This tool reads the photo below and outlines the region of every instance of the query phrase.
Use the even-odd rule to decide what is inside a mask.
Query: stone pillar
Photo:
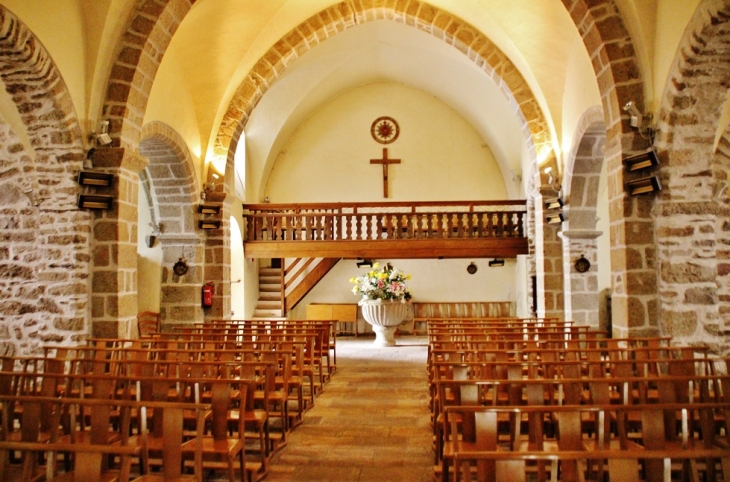
[[[622,149],[617,142],[606,144],[606,161],[608,165],[609,200],[612,288],[612,325],[614,337],[643,336],[655,336],[659,335],[658,316],[655,228],[652,212],[654,201],[654,195],[650,194],[630,196],[625,192],[624,183],[632,178],[626,179],[622,158],[622,150],[626,155],[642,152],[636,149],[645,148],[638,137],[626,138],[626,142],[638,142],[639,146]]]
[[[230,249],[230,223],[231,203],[234,196],[225,194],[221,192],[209,192],[207,196],[207,202],[221,203],[221,228],[216,230],[209,230],[205,239],[205,262],[203,283],[214,283],[214,289],[213,306],[204,310],[205,320],[216,319],[231,319],[230,280],[231,254]]]
[[[167,330],[174,326],[203,322],[203,312],[201,296],[201,289],[203,282],[205,251],[204,241],[199,235],[163,234],[158,239],[161,244],[163,253],[163,259],[160,308],[162,330]],[[174,274],[173,267],[181,258],[187,264],[188,270],[184,275]]]
[[[564,283],[565,311],[565,316],[577,324],[591,326],[595,328],[599,328],[599,301],[597,267],[597,244],[596,239],[603,233],[599,231],[581,230],[571,230],[558,233],[563,241],[563,268],[565,275]],[[588,271],[581,273],[575,268],[575,262],[582,256],[589,261],[590,267]]]
[[[543,280],[544,312],[542,316],[547,317],[556,317],[563,320],[565,316],[563,308],[564,304],[562,243],[558,235],[560,230],[560,225],[549,225],[543,222],[542,232],[543,234]]]
[[[115,198],[111,210],[93,212],[92,231],[92,251],[93,255],[92,286],[91,336],[112,338],[136,336],[137,292],[137,237],[139,173],[147,166],[147,160],[135,153],[127,153],[124,148],[101,148],[94,151],[91,158],[95,171],[109,173],[115,176],[113,184],[110,188],[94,188],[96,194],[110,194]]]
[[[538,308],[538,317],[556,317],[564,320],[563,267],[563,255],[562,242],[558,235],[563,224],[549,224],[545,223],[544,199],[556,197],[558,193],[551,189],[540,189],[540,195],[535,200],[537,206],[535,219],[536,223],[537,237],[536,265],[538,287],[542,287],[544,306]],[[542,249],[539,248],[542,243]]]
[[[528,249],[529,253],[526,260],[527,278],[527,291],[529,298],[528,306],[530,311],[527,315],[533,317],[537,316],[539,309],[539,301],[533,298],[533,293],[537,291],[537,283],[536,242],[536,222],[537,214],[535,208],[535,199],[532,195],[527,198],[526,234],[528,241]]]

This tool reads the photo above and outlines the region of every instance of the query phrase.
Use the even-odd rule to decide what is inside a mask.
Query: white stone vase
[[[363,317],[372,327],[376,335],[374,344],[378,346],[395,346],[396,344],[394,335],[397,328],[402,322],[406,316],[407,312],[407,304],[396,301],[372,300],[361,300],[359,303],[362,308]]]

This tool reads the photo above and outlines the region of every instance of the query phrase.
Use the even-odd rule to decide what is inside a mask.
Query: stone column
[[[174,326],[203,322],[203,312],[201,296],[201,289],[203,282],[205,251],[204,241],[201,236],[174,234],[167,235],[163,234],[158,238],[162,246],[163,258],[160,309],[162,330],[167,330]],[[174,274],[173,267],[181,258],[187,264],[188,270],[184,275]]]
[[[655,195],[649,194],[630,196],[625,192],[624,183],[632,178],[625,178],[625,171],[622,160],[622,152],[628,155],[643,151],[623,149],[615,142],[606,145],[606,160],[608,168],[611,259],[612,285],[612,325],[614,337],[641,336],[655,336],[659,335],[658,316],[655,228],[652,212]],[[627,138],[626,142],[643,140],[637,138]]]
[[[597,267],[597,238],[603,233],[599,231],[583,230],[570,230],[559,233],[563,241],[563,268],[565,275],[564,283],[565,313],[566,318],[580,325],[588,325],[599,328],[599,301]],[[581,273],[575,268],[575,262],[582,256],[590,262],[589,271]]]
[[[207,196],[207,202],[221,203],[221,228],[216,230],[209,230],[205,239],[205,262],[203,283],[209,282],[214,284],[213,306],[204,310],[205,320],[216,319],[231,319],[230,278],[231,257],[230,246],[230,227],[231,203],[234,196],[225,194],[221,192],[210,192]]]
[[[563,281],[563,273],[562,242],[558,236],[560,229],[560,225],[549,225],[543,222],[542,232],[543,234],[543,289],[545,304],[543,317],[556,317],[560,319],[564,319],[565,315],[563,308],[564,304]]]
[[[564,302],[563,285],[563,256],[562,242],[558,235],[563,224],[547,224],[545,220],[544,199],[558,196],[553,189],[540,189],[540,195],[534,200],[537,206],[535,219],[537,248],[536,253],[536,266],[538,287],[542,287],[544,305],[538,308],[538,317],[556,317],[563,320],[565,315],[563,309]]]
[[[93,212],[92,231],[92,251],[93,255],[92,286],[91,336],[112,338],[136,336],[137,292],[137,237],[139,173],[147,166],[147,160],[135,153],[127,153],[124,148],[101,148],[94,151],[91,158],[95,171],[114,174],[114,182],[110,188],[93,188],[95,194],[110,194],[115,198],[111,210]]]

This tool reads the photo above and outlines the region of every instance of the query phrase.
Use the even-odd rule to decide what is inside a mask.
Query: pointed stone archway
[[[11,102],[16,106],[19,120],[17,127],[0,122],[0,152],[2,152],[0,190],[2,208],[0,214],[0,355],[28,355],[42,353],[41,346],[48,343],[72,343],[82,340],[89,331],[89,273],[91,269],[90,239],[92,228],[92,215],[75,207],[79,187],[75,181],[75,173],[81,169],[84,153],[80,130],[69,92],[57,67],[41,43],[23,23],[4,7],[0,6],[0,77]],[[27,135],[28,143],[22,142],[21,135]],[[24,134],[13,129],[25,129]]]
[[[139,153],[150,161],[145,170],[153,221],[161,226],[161,233],[158,238],[163,250],[160,308],[162,327],[203,321],[203,311],[200,301],[200,288],[206,275],[205,251],[206,235],[197,229],[194,210],[200,190],[194,175],[194,164],[184,140],[169,126],[160,122],[152,122],[143,127]],[[189,270],[183,275],[176,275],[171,268],[181,257],[186,261]]]
[[[663,190],[658,197],[654,209],[657,250],[656,267],[660,297],[659,320],[663,333],[674,337],[678,343],[708,343],[719,353],[730,352],[730,308],[728,266],[730,236],[728,232],[728,161],[727,126],[720,124],[730,91],[730,9],[726,3],[718,0],[705,0],[700,3],[686,31],[670,73],[671,79],[661,103],[659,119],[660,130],[656,144],[661,164],[659,173]]]
[[[600,295],[598,291],[598,253],[597,238],[604,233],[596,230],[598,197],[601,173],[604,162],[604,151],[606,139],[606,129],[602,109],[596,106],[584,113],[574,138],[578,141],[567,157],[565,183],[567,203],[564,207],[567,219],[560,234],[563,252],[565,311],[567,318],[581,324],[603,329],[608,327],[599,325],[599,315]],[[583,256],[590,264],[588,271],[580,272],[576,269],[575,262]]]

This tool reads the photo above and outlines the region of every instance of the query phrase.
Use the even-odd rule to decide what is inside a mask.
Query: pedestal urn
[[[406,317],[407,311],[407,303],[402,303],[398,301],[370,300],[362,300],[358,303],[362,306],[362,311],[364,319],[371,325],[376,335],[374,344],[378,346],[394,346],[396,345],[394,336],[396,329]]]

